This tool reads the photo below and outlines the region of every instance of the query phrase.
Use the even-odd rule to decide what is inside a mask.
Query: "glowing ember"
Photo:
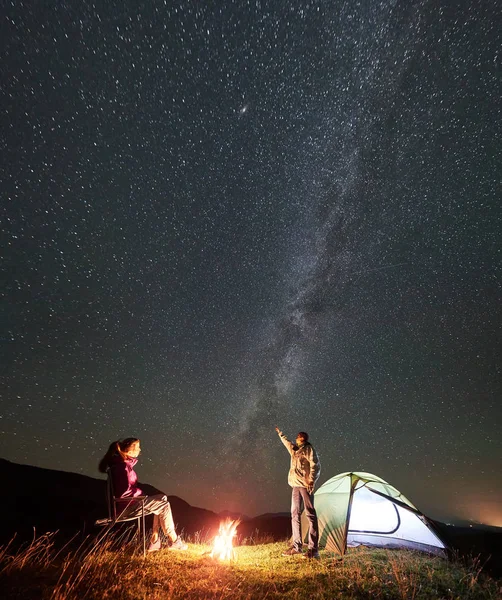
[[[229,519],[224,522],[220,523],[218,535],[214,538],[213,547],[211,553],[211,557],[220,559],[221,560],[231,560],[235,558],[235,554],[233,546],[233,539],[236,534],[236,530],[239,524],[239,521],[233,521]]]

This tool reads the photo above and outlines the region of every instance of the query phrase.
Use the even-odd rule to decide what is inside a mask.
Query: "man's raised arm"
[[[282,442],[287,449],[290,454],[292,455],[294,451],[293,449],[294,445],[291,441],[289,441],[285,435],[283,433],[278,427],[274,427],[279,436]]]

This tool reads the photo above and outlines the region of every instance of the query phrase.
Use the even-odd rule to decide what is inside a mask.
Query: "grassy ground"
[[[404,600],[459,599],[502,599],[502,581],[493,579],[482,572],[482,567],[475,559],[468,564],[403,550],[394,551],[362,548],[351,550],[342,560],[329,553],[321,552],[321,559],[308,561],[299,557],[281,557],[286,544],[274,543],[256,544],[250,539],[246,545],[236,547],[234,561],[223,563],[209,557],[210,545],[190,542],[187,552],[176,552],[165,549],[143,558],[136,543],[125,542],[122,538],[108,539],[93,548],[89,542],[77,549],[56,550],[52,535],[42,537],[23,549],[13,552],[7,547],[0,549],[0,593],[2,599],[99,600],[224,599],[313,599],[317,598],[342,599],[400,599]]]

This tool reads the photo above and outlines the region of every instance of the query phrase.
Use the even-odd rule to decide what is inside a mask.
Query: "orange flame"
[[[240,521],[227,519],[225,522],[220,523],[218,535],[214,538],[213,547],[211,553],[211,558],[218,558],[221,560],[231,560],[235,558],[235,554],[233,546],[233,539],[236,535],[236,531]]]

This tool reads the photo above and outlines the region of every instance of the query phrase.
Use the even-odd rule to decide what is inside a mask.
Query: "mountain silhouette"
[[[0,480],[4,482],[4,490],[0,496],[0,509],[3,515],[9,515],[0,522],[0,543],[5,543],[15,535],[18,540],[26,540],[49,531],[58,531],[61,536],[67,537],[91,534],[99,530],[94,522],[107,516],[106,493],[106,481],[79,474],[14,463],[0,458]],[[231,515],[227,512],[219,514],[212,511],[193,506],[177,496],[167,495],[170,502],[177,531],[187,536],[196,536],[202,540],[209,539],[217,533],[220,522]],[[275,540],[286,539],[290,534],[290,518],[282,514],[267,514],[251,519],[242,515],[238,531],[239,538],[263,537],[268,536]],[[151,485],[141,482],[140,487],[148,494],[165,493]],[[152,517],[148,517],[147,526]]]

